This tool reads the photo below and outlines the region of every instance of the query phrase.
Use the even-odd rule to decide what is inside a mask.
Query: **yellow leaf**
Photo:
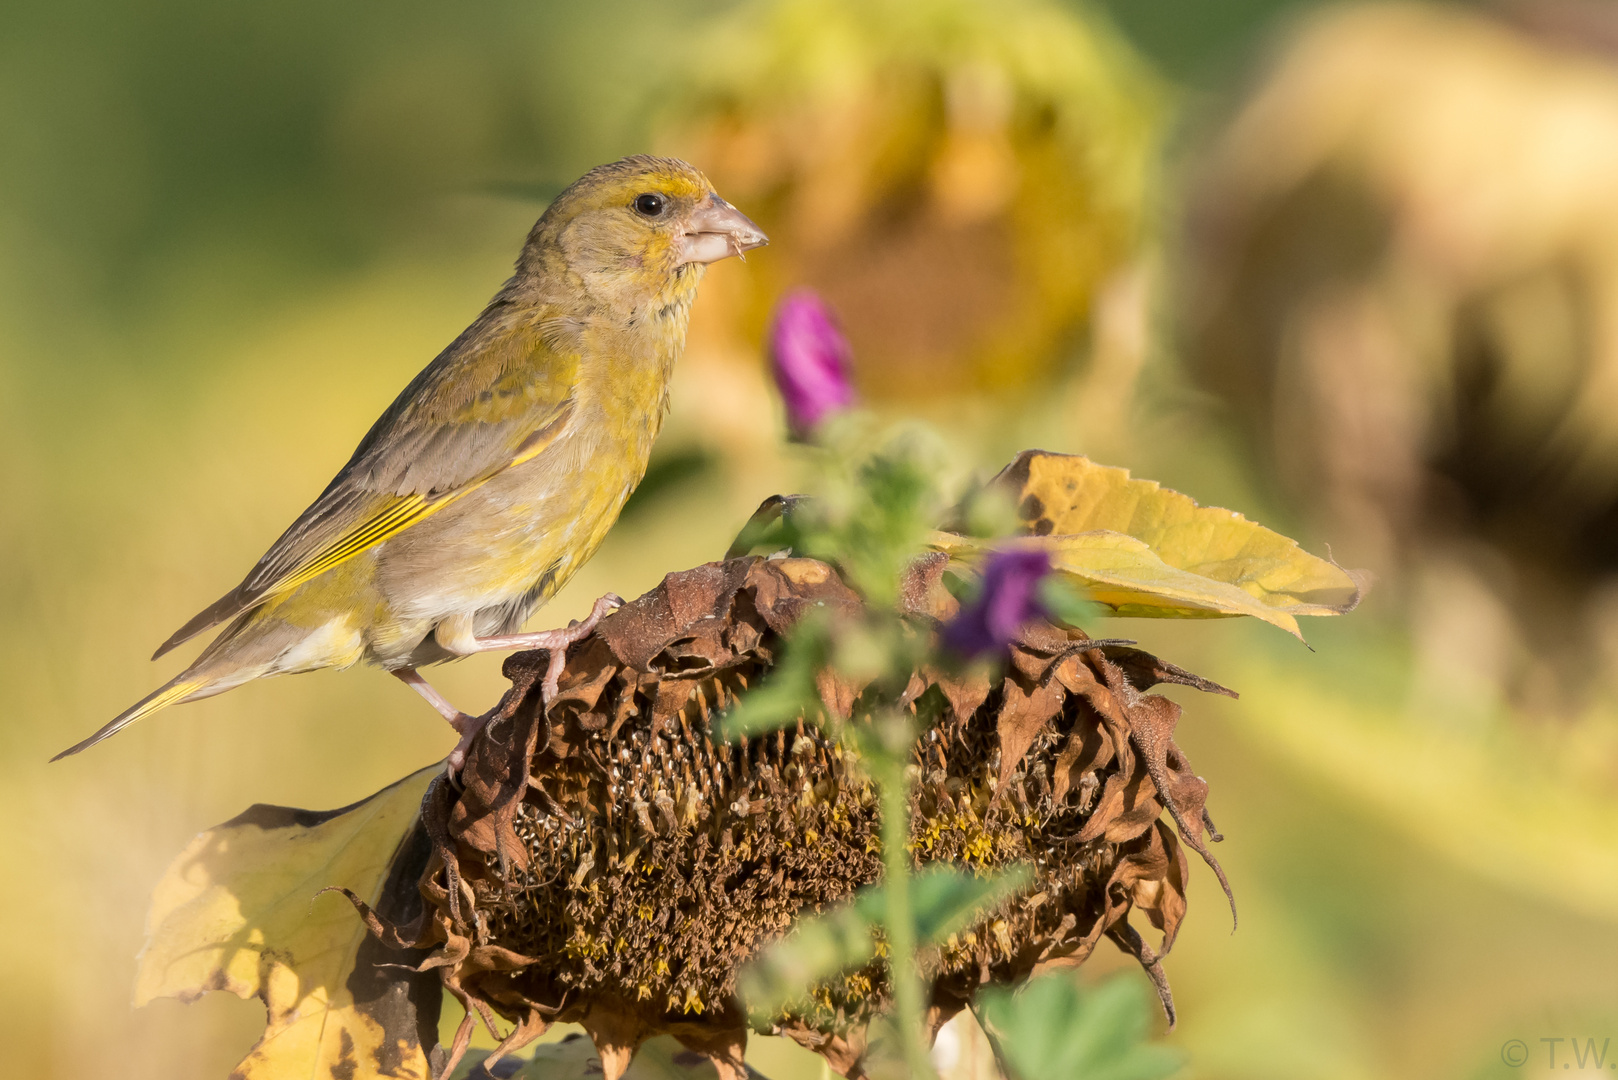
[[[1140,617],[1211,617],[1254,616],[1301,637],[1296,615],[1339,615],[1353,608],[1362,594],[1361,582],[1337,565],[1303,551],[1296,542],[1225,509],[1201,506],[1188,497],[1151,481],[1132,479],[1127,470],[1098,465],[1082,457],[1026,450],[996,479],[1016,500],[1018,514],[1030,536],[1021,542],[1049,550],[1054,566],[1078,582],[1094,601],[1115,614]],[[986,552],[988,542],[938,532],[931,546],[969,562]]]
[[[380,981],[368,970],[356,977],[356,957],[369,935],[349,902],[337,893],[316,897],[327,886],[345,886],[373,905],[378,905],[391,866],[417,821],[422,794],[440,766],[434,764],[351,806],[326,814],[258,804],[231,821],[200,834],[170,867],[153,894],[146,945],[138,961],[135,998],[137,1007],[161,996],[192,1000],[211,989],[264,1000],[268,1014],[265,1034],[233,1074],[233,1080],[319,1080],[379,1075],[427,1080],[427,1058],[405,980]]]

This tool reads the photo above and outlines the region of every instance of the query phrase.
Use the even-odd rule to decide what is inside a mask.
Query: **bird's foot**
[[[458,782],[459,774],[465,763],[467,753],[473,740],[487,725],[493,716],[492,711],[476,717],[461,712],[459,722],[450,721],[459,733],[459,739],[447,759],[451,778]]]
[[[547,671],[542,684],[542,703],[547,709],[559,690],[559,680],[565,665],[567,649],[573,644],[589,636],[605,616],[624,604],[623,598],[608,592],[596,601],[589,616],[582,621],[572,621],[567,627],[540,632],[497,636],[474,639],[477,651],[487,651],[511,649],[545,649],[549,653]]]
[[[555,639],[555,644],[544,646],[549,649],[547,671],[541,685],[543,706],[546,710],[559,692],[559,681],[565,666],[567,648],[592,634],[603,617],[623,605],[623,599],[615,594],[606,593],[596,601],[589,616],[582,622],[572,621],[567,628],[547,632]]]
[[[544,649],[548,651],[547,671],[541,685],[543,707],[548,708],[558,693],[560,677],[564,669],[567,649],[573,644],[589,636],[604,617],[625,603],[617,594],[607,593],[596,601],[589,616],[582,621],[572,621],[567,627],[540,632],[475,638],[451,650],[464,655],[473,652],[521,649]],[[457,779],[472,742],[493,716],[493,711],[475,717],[458,709],[445,698],[412,667],[394,669],[391,673],[416,691],[457,731],[459,738],[448,759],[451,778]]]

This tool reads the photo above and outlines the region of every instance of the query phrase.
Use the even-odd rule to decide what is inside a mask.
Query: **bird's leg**
[[[412,667],[392,669],[392,674],[414,690],[436,710],[456,730],[460,737],[449,757],[450,772],[456,775],[464,763],[466,752],[474,736],[484,726],[485,718],[472,716],[461,711],[452,704]]]
[[[465,723],[473,718],[455,707],[422,676],[412,666],[390,670],[392,674],[414,690],[425,700],[458,732],[462,730]]]
[[[548,650],[547,672],[542,684],[542,702],[547,708],[557,694],[568,647],[592,633],[603,617],[623,604],[623,599],[609,592],[596,601],[589,616],[581,622],[571,622],[568,627],[548,631],[478,638],[471,635],[468,622],[462,622],[451,632],[452,622],[440,623],[436,636],[441,647],[457,656],[480,652],[535,648]],[[463,713],[448,702],[412,668],[401,668],[392,672],[423,696],[459,733],[460,739],[449,757],[451,774],[458,774],[472,741],[488,722],[494,711],[476,717]]]
[[[458,653],[522,649],[546,649],[549,653],[547,671],[542,684],[542,702],[547,707],[557,694],[568,647],[590,635],[605,616],[625,603],[617,594],[607,593],[596,601],[589,616],[583,621],[572,621],[567,627],[540,632],[472,638],[462,648],[455,645],[445,646]]]

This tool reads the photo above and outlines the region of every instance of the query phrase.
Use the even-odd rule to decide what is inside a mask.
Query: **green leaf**
[[[777,663],[764,681],[741,696],[736,705],[719,720],[718,731],[721,738],[729,740],[779,728],[803,716],[816,717],[820,704],[816,675],[826,665],[828,652],[832,644],[830,626],[815,612],[811,612],[794,627]]]
[[[574,1033],[558,1041],[539,1044],[527,1061],[515,1056],[504,1059],[507,1067],[520,1061],[515,1072],[501,1072],[511,1080],[595,1080],[603,1075],[600,1057],[590,1039],[581,1033]],[[717,1080],[718,1074],[709,1058],[683,1048],[674,1037],[665,1035],[649,1039],[637,1051],[622,1080]],[[455,1071],[453,1080],[487,1080],[488,1074],[477,1069],[488,1053],[473,1050],[467,1054]],[[748,1080],[765,1080],[760,1073],[747,1066]]]
[[[852,902],[821,914],[800,919],[789,934],[744,968],[738,981],[739,993],[752,1009],[773,1013],[820,982],[871,961],[877,954],[877,934],[886,914],[886,893],[880,884],[858,889]],[[950,935],[970,926],[984,910],[1029,883],[1032,874],[1022,866],[991,877],[980,877],[947,865],[934,865],[911,879],[911,904],[916,943],[925,946],[942,944]]]
[[[845,905],[828,912],[799,920],[786,938],[772,946],[744,968],[738,978],[738,993],[750,1009],[773,1014],[820,982],[846,970],[861,967],[876,956],[875,923],[858,903]]]
[[[726,560],[753,554],[768,554],[783,550],[796,551],[801,543],[798,527],[794,520],[793,513],[808,497],[801,495],[772,495],[764,500],[745,524],[731,544],[725,555]]]
[[[1178,1071],[1184,1060],[1170,1048],[1144,1041],[1149,1029],[1151,1007],[1144,989],[1135,978],[1120,975],[1088,990],[1066,975],[1047,975],[1030,981],[1017,992],[994,987],[979,994],[978,1014],[996,1041],[996,1049],[1017,1080],[1043,1080],[1057,1076],[1077,1080],[1159,1080]]]
[[[1100,605],[1091,600],[1084,590],[1068,577],[1053,575],[1046,577],[1040,584],[1038,592],[1039,599],[1049,613],[1062,622],[1074,627],[1082,627],[1103,614],[1104,610]]]
[[[969,927],[983,911],[1032,882],[1032,872],[1025,866],[1014,866],[996,875],[981,877],[947,865],[935,865],[922,870],[911,881],[911,903],[917,943],[925,945],[941,945],[948,937]],[[859,903],[873,915],[883,911],[880,886],[869,895],[861,897]]]

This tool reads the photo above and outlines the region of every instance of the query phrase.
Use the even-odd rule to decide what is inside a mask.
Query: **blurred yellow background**
[[[560,625],[608,588],[633,597],[668,573],[718,556],[754,504],[797,481],[757,350],[770,303],[783,287],[813,283],[844,310],[864,391],[884,413],[934,420],[970,466],[990,472],[1024,446],[1086,453],[1266,522],[1381,579],[1359,612],[1306,626],[1314,653],[1261,624],[1124,621],[1102,627],[1243,692],[1242,701],[1188,700],[1180,741],[1208,781],[1243,924],[1230,935],[1212,878],[1195,870],[1193,913],[1170,960],[1190,1077],[1474,1077],[1549,1074],[1546,1038],[1618,1039],[1618,206],[1618,8],[1603,0],[1462,7],[1118,0],[1105,7],[1009,0],[818,0],[344,5],[16,0],[0,21],[0,663],[6,690],[0,808],[9,824],[10,885],[0,896],[7,1076],[223,1077],[257,1035],[263,1009],[229,997],[128,1007],[147,891],[191,835],[259,801],[327,809],[353,801],[448,751],[450,730],[393,680],[367,669],[274,680],[159,716],[78,758],[43,764],[178,669],[145,658],[181,622],[232,585],[341,464],[375,415],[493,294],[545,199],[590,165],[647,148],[687,155],[777,243],[709,274],[650,479],[600,554],[535,622]],[[498,656],[441,668],[435,680],[456,703],[481,709],[500,692]],[[819,1065],[760,1043],[760,1067],[778,1079],[819,1076]],[[1509,1038],[1530,1049],[1519,1069],[1501,1058]]]

